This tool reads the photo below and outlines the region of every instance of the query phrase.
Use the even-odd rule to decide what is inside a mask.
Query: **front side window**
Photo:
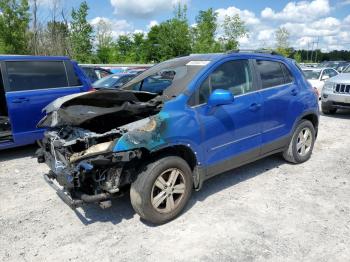
[[[281,63],[272,61],[262,60],[257,60],[256,62],[258,70],[260,73],[261,80],[262,82],[262,87],[263,89],[277,86],[285,84],[285,80],[282,67],[281,68]]]
[[[19,91],[30,90],[45,89],[63,87],[68,87],[68,81],[65,67],[63,61],[7,61],[6,66],[9,83],[9,87],[10,91]]]
[[[226,62],[221,65],[210,74],[207,78],[201,85],[198,92],[198,104],[202,104],[207,102],[210,94],[216,89],[222,89],[230,91],[234,96],[245,94],[250,92],[255,91],[253,84],[251,71],[248,60],[234,60],[232,61]]]

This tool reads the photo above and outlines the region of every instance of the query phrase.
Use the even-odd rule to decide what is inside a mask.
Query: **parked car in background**
[[[99,67],[89,66],[84,65],[80,65],[81,68],[84,72],[89,78],[92,84],[93,83],[102,78],[112,74],[112,73],[110,70]]]
[[[318,67],[323,68],[332,68],[337,70],[337,68],[339,68],[343,65],[345,65],[343,64],[348,62],[345,61],[325,61],[321,62],[318,66]]]
[[[98,91],[77,96],[60,98],[47,107],[46,114],[38,126],[49,127],[37,153],[39,162],[46,162],[52,171],[44,177],[63,200],[73,208],[86,203],[98,202],[104,208],[111,206],[111,199],[129,191],[132,205],[137,213],[146,220],[158,224],[167,222],[177,216],[184,208],[189,199],[193,188],[199,190],[205,180],[229,170],[272,154],[281,153],[288,162],[302,163],[310,159],[317,134],[319,118],[318,98],[294,61],[277,55],[257,53],[242,53],[236,52],[221,54],[193,55],[174,59],[158,64],[133,79],[119,89]],[[145,81],[166,82],[161,91],[151,92],[143,88]],[[64,189],[56,187],[57,181]]]
[[[323,90],[321,94],[321,106],[323,114],[335,114],[338,109],[346,108],[344,109],[350,109],[350,66],[349,66],[341,72],[342,73],[326,81]]]
[[[312,86],[312,87],[316,88],[319,94],[321,94],[325,81],[339,74],[335,69],[331,68],[302,68],[303,72],[306,78]]]
[[[129,69],[125,72],[135,74],[140,74],[147,70],[149,68],[131,68],[133,69]]]
[[[93,88],[98,89],[107,88],[118,88],[122,86],[129,81],[134,78],[137,74],[133,73],[118,73],[116,74],[112,74],[100,79],[93,83]]]
[[[75,62],[66,57],[25,56],[9,56],[1,55],[0,60],[1,73],[0,76],[0,149],[14,147],[33,143],[37,140],[42,138],[44,130],[43,128],[36,129],[37,122],[45,115],[42,111],[44,107],[59,97],[91,90],[91,83]]]
[[[343,62],[339,63],[339,64],[335,69],[340,73],[348,66],[350,65],[350,62],[346,61],[348,62]]]

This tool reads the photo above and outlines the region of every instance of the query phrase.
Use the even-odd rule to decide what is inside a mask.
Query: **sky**
[[[147,32],[152,26],[171,18],[173,14],[173,7],[178,3],[186,4],[188,8],[188,18],[190,26],[195,26],[195,20],[199,11],[213,8],[218,14],[218,21],[220,25],[225,16],[239,14],[249,30],[249,36],[239,40],[241,49],[254,48],[271,48],[275,46],[274,33],[278,27],[284,27],[290,32],[290,45],[297,49],[312,49],[318,48],[324,51],[335,50],[350,50],[350,0],[312,0],[296,1],[274,0],[267,1],[229,0],[86,0],[90,8],[88,19],[93,26],[101,19],[110,22],[114,37],[123,34],[138,32]],[[69,13],[72,8],[77,8],[82,1],[76,0],[58,0],[63,8]],[[52,0],[40,0],[41,16],[48,16]],[[221,33],[218,29],[218,38]]]

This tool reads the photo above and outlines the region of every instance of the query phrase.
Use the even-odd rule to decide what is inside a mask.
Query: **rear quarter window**
[[[6,68],[9,86],[10,91],[17,91],[32,90],[65,87],[69,86],[69,83],[65,65],[63,61],[6,61]]]
[[[263,89],[277,86],[287,84],[294,82],[294,78],[293,75],[286,65],[283,63],[275,61],[262,60],[258,60],[256,61],[258,72],[260,75],[261,80]]]

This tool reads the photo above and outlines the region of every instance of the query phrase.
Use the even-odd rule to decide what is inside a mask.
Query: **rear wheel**
[[[142,218],[155,224],[161,224],[169,221],[176,217],[184,208],[190,197],[193,185],[192,172],[189,166],[182,158],[174,156],[168,156],[147,165],[131,186],[130,193],[131,202],[134,209]]]
[[[302,163],[308,160],[311,156],[313,149],[315,141],[315,129],[313,125],[310,121],[306,120],[302,120],[298,125],[294,132],[293,136],[287,149],[283,152],[283,156],[286,161],[294,163]]]

